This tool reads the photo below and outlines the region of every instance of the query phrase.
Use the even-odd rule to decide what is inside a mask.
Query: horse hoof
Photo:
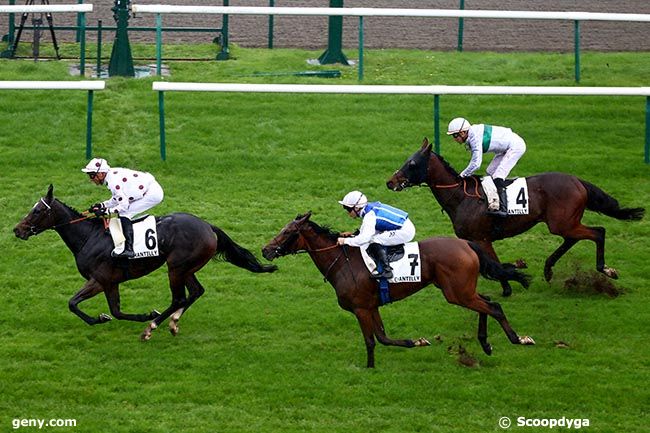
[[[420,338],[414,341],[415,348],[416,347],[430,346],[432,344],[425,338]]]
[[[503,289],[502,294],[503,297],[507,297],[511,296],[512,292],[512,289],[508,287]]]
[[[520,344],[523,345],[535,345],[535,341],[529,336],[521,336],[523,337],[519,337]]]
[[[608,277],[614,279],[618,279],[618,273],[614,268],[610,268],[606,266],[605,265],[601,273],[603,273]]]
[[[483,350],[485,354],[490,356],[492,353],[492,346],[488,343],[481,345]]]
[[[520,258],[515,261],[515,267],[519,269],[524,269],[528,268],[526,261],[524,259]]]
[[[544,270],[544,277],[546,281],[550,283],[551,280],[553,275],[553,271],[549,268]]]
[[[112,320],[112,317],[104,313],[101,313],[98,317],[98,322],[101,323],[105,323]]]

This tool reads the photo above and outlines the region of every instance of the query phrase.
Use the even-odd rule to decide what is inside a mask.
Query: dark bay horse
[[[171,316],[169,327],[173,335],[178,334],[178,322],[182,314],[205,292],[195,275],[210,259],[218,257],[252,272],[274,272],[277,266],[260,264],[251,252],[238,245],[220,229],[190,214],[176,213],[156,218],[157,224],[159,256],[128,260],[111,258],[113,244],[111,236],[106,233],[102,219],[92,219],[79,213],[53,197],[53,188],[51,184],[46,195],[37,202],[29,213],[14,229],[15,235],[23,240],[49,229],[54,229],[74,255],[79,272],[88,281],[69,301],[70,310],[91,326],[112,320],[110,316],[102,314],[95,318],[88,315],[79,309],[78,304],[104,291],[111,312],[115,318],[141,322],[152,320],[140,337],[144,340],[151,338],[152,332],[167,318]],[[163,265],[167,262],[169,282],[172,295],[171,305],[160,314],[156,311],[146,314],[128,314],[121,311],[120,304],[119,283],[146,275]]]
[[[426,339],[408,340],[393,340],[386,335],[379,311],[380,297],[376,280],[372,279],[362,258],[359,247],[337,246],[337,238],[341,235],[310,221],[311,213],[306,213],[289,222],[275,238],[262,249],[263,255],[268,260],[300,252],[307,252],[324,277],[334,287],[340,307],[353,313],[359,322],[367,350],[367,367],[374,367],[375,337],[381,344],[411,348],[430,344]],[[535,344],[531,337],[517,335],[508,322],[500,305],[477,293],[476,289],[479,273],[487,278],[502,281],[515,280],[527,287],[529,281],[528,277],[512,267],[504,267],[490,258],[476,244],[455,238],[430,238],[420,242],[421,282],[394,283],[390,285],[391,298],[395,301],[408,297],[431,283],[441,289],[447,301],[479,313],[478,339],[484,352],[490,356],[492,348],[487,339],[487,315],[493,317],[502,327],[511,343],[527,345]]]
[[[596,269],[611,278],[618,278],[618,271],[605,265],[604,253],[605,231],[604,227],[587,227],[581,221],[585,208],[621,220],[640,220],[646,211],[642,208],[620,208],[618,201],[594,185],[571,175],[554,172],[550,172],[527,177],[529,215],[510,215],[504,219],[486,214],[486,206],[478,176],[463,180],[443,158],[432,151],[430,142],[425,138],[422,145],[387,182],[387,187],[397,192],[411,186],[428,185],[436,199],[451,219],[455,233],[458,237],[476,242],[494,259],[499,260],[492,246],[493,241],[515,236],[528,230],[540,222],[545,222],[550,232],[564,238],[564,242],[547,258],[544,268],[545,280],[550,281],[553,274],[552,267],[568,250],[580,240],[587,239],[596,243]],[[511,294],[509,283],[502,283],[504,297]]]

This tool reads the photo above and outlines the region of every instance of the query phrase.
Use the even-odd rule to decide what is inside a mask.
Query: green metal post
[[[85,66],[86,44],[86,35],[85,31],[86,31],[85,13],[83,12],[78,14],[79,24],[79,28],[80,40],[79,38],[80,46],[80,75],[85,77]]]
[[[645,101],[645,163],[650,165],[650,96],[646,96]]]
[[[102,48],[102,20],[98,20],[97,33],[97,55],[96,64],[97,78],[101,78],[101,58],[102,52],[101,54]]]
[[[166,150],[165,127],[164,100],[164,91],[159,91],[158,99],[159,99],[158,103],[159,109],[159,119],[160,141],[160,152],[161,158],[164,162],[166,159]]]
[[[15,26],[15,20],[14,13],[8,13],[8,33],[2,37],[2,41],[8,43],[8,48],[0,53],[0,58],[13,58],[14,54],[12,49],[14,40]],[[9,5],[15,5],[15,0],[9,0]]]
[[[162,47],[162,16],[159,12],[156,16],[156,74],[161,77]]]
[[[434,95],[434,147],[435,153],[440,154],[440,129],[439,125],[440,121],[439,115],[440,109],[439,95]]]
[[[363,57],[364,35],[364,31],[363,16],[359,16],[359,48],[358,71],[358,80],[362,82],[364,74],[363,65]]]
[[[87,116],[86,139],[86,158],[87,160],[91,159],[92,155],[92,124],[93,102],[93,97],[94,91],[89,89],[88,93],[87,104]]]
[[[109,65],[109,76],[127,76],[134,77],[135,73],[128,35],[128,30],[129,8],[130,0],[116,0],[113,9],[114,17],[117,23],[117,28]]]
[[[14,40],[15,26],[15,15],[12,13],[10,13],[8,19],[9,19],[8,26],[8,33],[6,37],[6,42],[8,42],[10,47]],[[15,0],[9,0],[9,5],[15,5]]]
[[[578,20],[574,20],[574,46],[575,68],[575,79],[576,83],[580,83],[580,24]]]
[[[268,20],[268,47],[269,49],[273,49],[273,43],[274,21],[274,15],[269,15]],[[275,7],[274,0],[269,0],[269,7]]]
[[[223,14],[222,19],[222,41],[221,48],[220,52],[216,55],[216,60],[229,60],[229,18],[228,14]],[[223,0],[223,6],[229,6],[229,0]]]
[[[345,65],[349,65],[349,63],[342,51],[342,38],[343,16],[330,16],[328,26],[328,47],[324,53],[318,58],[319,64],[329,64],[340,63]],[[329,8],[339,8],[343,7],[343,0],[330,0]]]
[[[461,16],[458,21],[458,38],[457,51],[462,52],[463,50],[463,40],[464,24],[464,20]],[[459,8],[460,10],[464,10],[464,0],[460,0],[460,4]]]
[[[80,31],[79,29],[81,28],[81,15],[84,13],[78,13],[77,16],[77,29],[75,37],[75,40],[78,44],[81,40],[81,36]],[[82,5],[84,0],[78,0],[77,3]]]

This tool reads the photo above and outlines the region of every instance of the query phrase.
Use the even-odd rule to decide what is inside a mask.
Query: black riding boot
[[[368,246],[367,250],[369,254],[375,261],[377,265],[377,269],[371,273],[372,277],[377,279],[382,278],[390,279],[394,277],[393,276],[392,268],[389,263],[386,252],[382,245],[375,243],[373,243]],[[377,270],[381,265],[382,271],[380,274]]]
[[[124,246],[124,250],[119,254],[112,253],[111,255],[114,257],[123,257],[130,258],[134,257],[133,246],[133,229],[131,220],[125,217],[120,217],[120,220],[122,227],[123,234],[125,238]]]
[[[505,183],[504,179],[495,178],[494,183],[497,189],[497,193],[499,197],[499,210],[492,214],[502,217],[508,217],[507,204],[507,195]]]

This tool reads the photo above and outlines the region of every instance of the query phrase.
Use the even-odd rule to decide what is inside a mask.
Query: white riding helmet
[[[471,126],[470,122],[464,118],[459,117],[451,120],[448,127],[447,135],[451,135],[463,131],[468,131]]]
[[[105,159],[99,158],[93,158],[81,171],[85,173],[98,173],[107,172],[111,169],[108,163]]]
[[[358,191],[352,191],[346,194],[342,200],[337,202],[340,204],[347,207],[360,209],[366,206],[368,202],[367,198],[362,192]]]

